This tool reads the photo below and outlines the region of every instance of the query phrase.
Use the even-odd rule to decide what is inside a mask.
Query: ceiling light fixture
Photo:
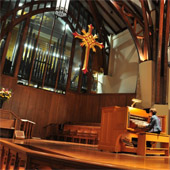
[[[70,1],[71,0],[56,0],[56,7],[55,14],[60,17],[65,17],[67,14]]]

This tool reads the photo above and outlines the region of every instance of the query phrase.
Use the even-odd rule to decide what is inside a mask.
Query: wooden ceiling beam
[[[100,14],[101,13],[99,13],[94,1],[88,0],[86,0],[86,1],[89,6],[95,21],[97,29],[98,29],[100,35],[100,28],[103,26],[102,22],[102,18]]]
[[[115,9],[110,1],[106,1],[107,3],[116,14],[117,14],[117,10]],[[121,14],[120,16],[118,12],[119,19],[123,22],[124,22],[124,21],[121,16]]]
[[[151,29],[152,25],[152,21],[150,11],[147,11],[150,9],[146,7],[148,7],[148,3],[143,0],[140,0],[143,13],[144,25],[144,33],[145,31],[144,38],[144,54],[145,58],[150,59],[152,58],[151,53],[151,47],[152,41],[151,43],[151,38],[150,38],[153,33],[153,30],[149,30]],[[148,18],[149,15],[149,20]],[[151,23],[151,27],[150,26]]]
[[[119,24],[118,21],[115,20],[113,16],[111,16],[111,14],[100,4],[97,0],[96,2],[99,6],[104,12],[104,14],[105,12],[108,16],[115,24],[119,29],[123,29],[122,28]]]
[[[140,19],[142,20],[142,16],[139,10],[131,0],[127,0],[127,1],[129,4],[134,10],[137,14]]]
[[[117,34],[117,31],[105,20],[104,19],[104,24],[105,22],[107,26],[116,34]]]
[[[142,61],[143,59],[143,53],[141,45],[137,37],[135,27],[133,29],[131,22],[129,20],[128,16],[125,14],[123,9],[122,8],[123,4],[121,3],[120,5],[119,1],[110,1],[110,2],[112,5],[117,11],[122,18],[124,22],[127,26],[131,34],[136,46],[138,53],[139,57],[139,61]],[[143,25],[142,20],[141,22],[140,20],[136,18],[134,21],[138,21],[138,23],[140,22],[140,24],[142,27],[143,29]],[[132,13],[131,13],[132,15],[134,14]],[[126,7],[125,5],[124,7]]]

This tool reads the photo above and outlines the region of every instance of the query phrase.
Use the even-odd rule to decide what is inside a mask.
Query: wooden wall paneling
[[[90,95],[84,95],[83,100],[84,104],[82,106],[81,110],[83,110],[83,113],[81,119],[82,117],[82,121],[87,122],[89,121],[87,120],[91,118],[88,117],[92,117],[91,116],[90,112],[91,113],[90,111],[91,99],[89,96]]]
[[[18,89],[18,85],[15,89],[14,93],[12,94],[13,96],[12,95],[13,100],[12,101],[11,108],[10,109],[20,117],[19,114],[19,105],[22,100],[23,100],[22,97],[22,91],[19,87]],[[26,98],[26,95],[25,96]]]
[[[80,122],[81,120],[81,118],[83,114],[83,109],[81,105],[82,102],[83,104],[83,99],[81,94],[75,95],[76,94],[71,94],[72,97],[70,99],[74,101],[71,101],[75,103],[72,103],[73,107],[72,108],[70,104],[70,106],[72,110],[69,114],[73,116],[72,117],[71,120],[75,122]],[[74,95],[74,99],[73,97]]]
[[[71,113],[68,113],[67,108],[68,106],[69,108],[69,106],[66,101],[67,99],[67,97],[63,95],[59,95],[60,99],[58,105],[59,108],[58,113],[58,118],[63,124],[64,122],[70,120],[68,118],[68,114],[69,114]],[[73,103],[72,108],[74,105]]]
[[[35,107],[37,106],[35,106],[37,99],[37,94],[39,90],[34,91],[32,88],[29,88],[27,104],[27,111],[25,115],[25,119],[32,121],[33,121],[32,118],[33,120],[33,115],[36,114],[35,111],[36,110]],[[41,113],[41,116],[39,116],[39,123],[43,115]],[[42,106],[43,108],[43,105]]]
[[[28,107],[30,94],[29,91],[30,91],[29,88],[25,87],[26,86],[17,85],[19,90],[18,89],[18,93],[20,93],[20,96],[22,100],[20,100],[19,104],[18,113],[15,113],[20,115],[20,118],[25,119],[27,118]],[[14,93],[16,93],[15,90]]]
[[[130,105],[134,102],[132,102],[132,98],[136,98],[137,97],[133,94],[128,94],[130,95],[126,95],[126,106],[132,106]]]
[[[48,124],[51,123],[64,123],[63,120],[65,116],[67,113],[67,100],[66,102],[67,98],[65,95],[57,94],[53,94],[51,102],[51,106],[49,115]]]
[[[44,94],[40,92],[43,90],[34,89],[36,92],[37,90],[35,105],[36,105],[35,109],[35,113],[33,115],[32,113],[31,121],[35,122],[37,125],[37,123],[39,119],[39,115],[40,117],[43,112],[43,107],[41,107],[45,104],[44,99]]]
[[[48,121],[47,124],[51,123],[55,123],[55,121],[57,118],[57,114],[54,113],[57,112],[58,108],[59,107],[56,107],[56,108],[52,106],[56,105],[57,106],[57,104],[56,103],[58,102],[59,98],[56,98],[55,95],[52,95],[51,106],[49,110],[49,114],[50,113],[48,117]]]
[[[78,113],[78,111],[80,104],[79,106],[81,99],[81,98],[80,96],[78,101],[77,98],[77,96],[73,94],[69,94],[70,97],[69,98],[70,102],[69,100],[69,104],[67,112],[69,113],[70,117],[70,121],[77,122],[75,121],[79,121],[79,118],[81,114],[81,110],[80,109]],[[77,116],[76,114],[77,112]]]
[[[126,95],[124,94],[119,94],[121,95],[117,95],[117,101],[115,101],[119,103],[119,106],[125,106],[126,104]],[[113,105],[112,104],[112,106],[113,106]]]
[[[13,78],[8,76],[5,76],[3,81],[7,88],[9,83],[10,88],[15,89],[12,97],[9,101],[5,103],[4,108],[12,111],[21,118],[28,119],[36,123],[35,127],[34,125],[33,137],[39,137],[43,136],[44,130],[43,132],[43,127],[51,123],[64,123],[69,121],[72,122],[91,122],[100,123],[101,117],[101,107],[113,106],[117,105],[118,106],[126,106],[129,102],[131,105],[131,99],[135,97],[135,94],[80,94],[68,92],[66,95],[60,94],[55,93],[43,90],[25,86],[17,85]]]
[[[98,106],[99,101],[98,103],[99,99],[99,97],[95,95],[91,95],[90,108],[89,109],[91,113],[91,115],[89,117],[90,121],[89,119],[89,122],[98,122],[97,118],[96,114],[97,115],[99,104]]]
[[[43,127],[48,124],[48,117],[50,113],[49,111],[51,106],[51,102],[52,96],[51,98],[52,93],[50,91],[50,93],[46,91],[43,91],[42,89],[42,93],[44,93],[42,103],[42,111],[41,113],[37,113],[37,119],[36,123],[38,126],[39,127],[41,136],[43,135]]]

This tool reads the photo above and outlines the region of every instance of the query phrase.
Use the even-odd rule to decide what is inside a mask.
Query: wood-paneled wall
[[[99,123],[101,120],[101,107],[118,105],[119,106],[130,106],[132,102],[131,103],[131,99],[135,97],[135,94],[80,94],[68,92],[67,91],[66,95],[60,94],[56,94],[56,93],[30,87],[17,84],[17,80],[15,78],[3,75],[1,79],[0,86],[7,88],[12,89],[13,95],[12,93],[12,98],[4,103],[3,108],[10,110],[17,114],[20,118],[32,120],[36,123],[34,130],[33,136],[39,137],[43,137],[44,132],[43,129],[44,126],[50,123],[62,123],[70,121],[70,122],[74,121],[79,122],[93,122]]]

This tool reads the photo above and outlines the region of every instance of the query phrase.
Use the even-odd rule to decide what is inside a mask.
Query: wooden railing
[[[0,164],[0,169],[5,170],[9,169],[12,170],[17,169],[21,170],[31,169],[35,170],[36,169],[115,169],[107,165],[102,165],[99,163],[88,161],[84,161],[80,159],[76,159],[62,155],[57,155],[57,153],[46,152],[48,151],[46,150],[37,151],[30,149],[26,148],[4,140],[0,139],[0,157],[1,155]]]
[[[13,112],[9,110],[0,109],[0,121],[1,137],[5,137],[9,138],[7,133],[9,133],[10,138],[11,136],[14,137],[14,133],[16,130],[20,131],[24,131],[25,135],[24,138],[28,139],[32,138],[33,125],[36,123],[25,119],[20,119],[19,116],[18,116]],[[10,131],[12,132],[9,132]]]
[[[0,118],[6,118],[10,119],[14,118],[20,120],[19,116],[18,116],[13,112],[9,110],[0,109]]]
[[[8,110],[0,109],[0,134],[1,132],[0,136],[2,137],[9,138],[13,137],[12,138],[14,137],[14,132],[15,130],[19,130],[20,129],[21,121],[19,117],[14,113],[13,112]]]

